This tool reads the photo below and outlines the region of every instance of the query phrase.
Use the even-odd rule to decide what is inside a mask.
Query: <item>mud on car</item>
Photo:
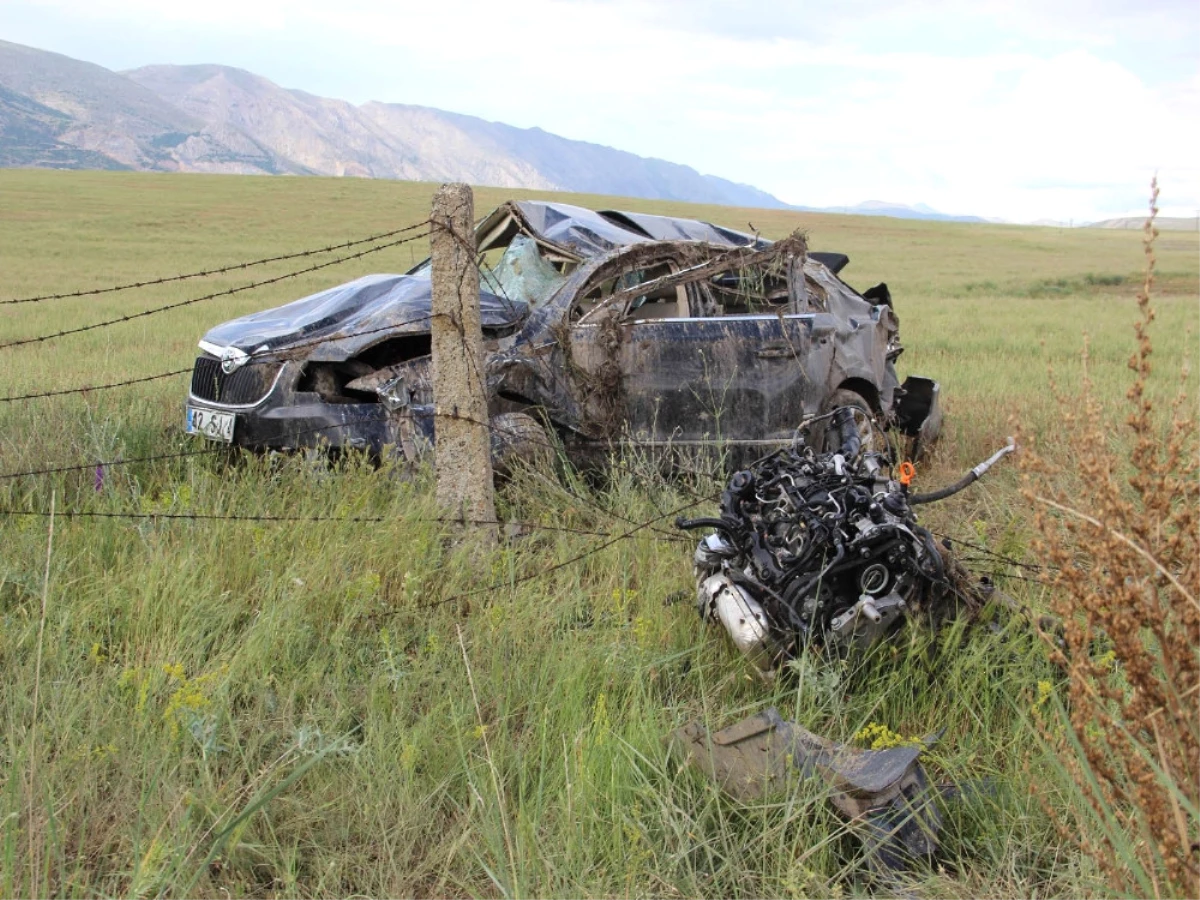
[[[900,385],[893,363],[902,351],[897,318],[886,283],[858,293],[839,277],[850,260],[839,253],[809,252],[803,234],[774,242],[701,221],[609,210],[593,211],[557,202],[506,202],[476,225],[487,392],[496,434],[552,430],[570,452],[583,452],[627,441],[650,447],[724,447],[755,456],[792,441],[800,423],[845,404],[861,409],[864,435],[893,427],[925,444],[936,438],[941,419],[936,382],[912,375]],[[185,409],[187,431],[214,440],[255,449],[360,448],[378,454],[391,447],[415,460],[436,440],[431,379],[431,266],[428,259],[405,274],[372,274],[287,304],[217,325],[201,339]]]

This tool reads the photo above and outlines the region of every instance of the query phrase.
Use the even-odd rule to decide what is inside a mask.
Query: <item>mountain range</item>
[[[0,166],[225,173],[350,176],[428,181],[460,181],[489,186],[565,191],[741,206],[972,222],[986,221],[975,216],[947,216],[928,207],[872,201],[850,207],[819,208],[791,206],[755,187],[700,173],[688,166],[640,156],[598,144],[567,139],[536,128],[525,129],[423,106],[370,102],[359,105],[280,87],[263,77],[241,69],[217,65],[155,65],[122,72],[47,51],[0,40]]]
[[[819,207],[793,207],[801,210],[828,213],[875,216],[886,216],[899,218],[978,223],[988,222],[999,223],[1005,220],[966,215],[951,215],[940,212],[922,203],[911,205],[885,201],[868,201],[851,206]]]
[[[1156,228],[1161,231],[1185,231],[1200,232],[1200,217],[1171,217],[1157,216],[1154,223]],[[1136,216],[1109,219],[1089,224],[1084,227],[1129,230],[1141,230],[1144,226],[1146,220],[1145,216]]]
[[[245,70],[215,65],[155,65],[121,73],[51,52],[0,41],[0,166],[267,174],[309,174],[435,181],[460,180],[476,184],[777,208],[787,205],[766,192],[662,160],[645,158],[612,148],[426,107],[372,102],[359,105],[284,88]]]

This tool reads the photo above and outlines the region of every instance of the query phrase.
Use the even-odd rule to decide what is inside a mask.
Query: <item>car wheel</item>
[[[553,457],[553,446],[545,429],[535,417],[526,413],[504,413],[492,417],[490,441],[493,471],[498,477],[507,477],[511,475],[515,467],[521,465],[543,465]]]
[[[829,396],[822,406],[822,414],[829,413],[840,407],[851,407],[854,411],[854,416],[863,452],[884,452],[886,448],[884,438],[874,421],[874,414],[868,402],[857,392],[842,387]],[[830,426],[832,421],[825,419],[814,428],[813,443],[818,452],[834,452],[841,447],[841,439],[837,429]]]

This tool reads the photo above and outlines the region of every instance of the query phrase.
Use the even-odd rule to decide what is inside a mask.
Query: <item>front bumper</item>
[[[254,364],[239,370],[242,382],[262,384],[265,394],[249,403],[217,402],[196,392],[211,393],[208,381],[199,381],[211,366],[203,356],[197,363],[192,388],[186,402],[187,407],[235,416],[231,445],[254,449],[287,451],[321,447],[363,450],[377,454],[390,445],[402,447],[406,457],[413,458],[423,452],[425,439],[432,440],[432,417],[419,406],[391,411],[382,403],[330,403],[315,393],[296,390],[302,366],[292,361],[262,366],[261,377],[256,377]]]

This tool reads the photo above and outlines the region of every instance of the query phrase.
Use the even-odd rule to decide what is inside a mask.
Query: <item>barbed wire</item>
[[[0,478],[13,478],[31,475],[40,475],[71,471],[80,471],[112,465],[124,465],[135,462],[144,462],[203,455],[222,452],[225,448],[220,446],[209,448],[204,448],[197,450],[118,460],[106,461],[69,466],[64,466],[0,475]],[[44,396],[59,396],[72,393],[82,393],[97,390],[120,387],[185,373],[188,369],[167,372],[114,383],[107,385],[89,385],[78,388],[61,390],[36,394],[14,396],[10,398],[0,398],[0,402],[15,400],[32,399]],[[567,493],[579,501],[591,506],[599,512],[610,517],[619,519],[628,523],[632,523],[631,519],[609,510],[602,509],[599,505],[588,503],[585,499],[567,488]],[[318,339],[289,347],[289,351],[346,337],[353,335],[327,337]],[[472,261],[480,271],[481,281],[490,286],[494,280],[490,273],[483,270],[477,257]],[[514,305],[504,289],[503,285],[499,285],[505,303],[512,309]],[[469,420],[489,428],[493,431],[497,429],[489,422],[481,422],[474,420]],[[665,532],[659,529],[653,529],[658,533],[672,539],[676,539],[676,535]],[[461,236],[449,229],[448,229],[458,242],[465,244]],[[557,451],[557,447],[547,442],[540,442],[551,450]],[[395,326],[390,325],[373,331],[381,331],[392,330]],[[354,254],[358,256],[383,248],[372,248],[362,254]],[[95,327],[99,327],[104,323],[98,323]],[[462,416],[456,418],[468,418]],[[124,321],[124,319],[113,321]],[[479,372],[474,373],[479,376]],[[443,413],[442,418],[446,417]],[[461,323],[458,323],[461,329]],[[706,500],[710,498],[702,498]]]
[[[190,373],[194,370],[189,367],[121,381],[97,385],[87,385],[81,387],[10,396],[0,397],[0,403],[37,399],[117,388],[163,379],[180,374]]]
[[[702,498],[637,524],[634,528],[617,535],[608,540],[577,555],[531,574],[487,585],[483,587],[455,594],[432,603],[420,605],[418,609],[425,610],[434,608],[480,594],[511,587],[532,581],[577,563],[581,562],[622,541],[630,538],[634,535],[649,528],[663,519],[678,515],[702,503],[716,498]]]
[[[595,501],[573,490],[565,484],[559,483],[552,485],[562,491],[570,498],[582,504],[592,511],[627,524],[637,524],[636,520],[613,510],[607,509]],[[660,528],[650,529],[665,539],[685,543],[692,544],[694,539]],[[692,492],[686,491],[693,496],[700,496]]]
[[[512,526],[534,530],[544,530],[602,537],[607,539],[567,559],[526,575],[455,594],[432,603],[418,605],[419,610],[431,609],[484,593],[531,582],[586,560],[611,547],[648,529],[661,520],[678,515],[715,497],[704,497],[639,523],[632,528],[618,534],[530,522],[505,522],[498,520],[464,520],[442,517],[415,521],[485,527]],[[264,515],[232,516],[213,514],[177,513],[124,513],[81,511],[60,512],[0,509],[0,516],[22,516],[106,519],[220,521],[251,523],[379,523],[395,521],[395,517],[371,516],[313,516],[309,517]]]
[[[188,299],[107,320],[43,335],[15,340],[0,345],[0,350],[44,342],[66,336],[81,333],[131,321],[191,305],[204,301],[235,294],[276,283],[367,256],[367,255],[417,240],[427,236],[426,232],[379,245],[374,247],[278,276]]]
[[[486,428],[502,437],[508,435],[507,431],[490,420],[484,421],[456,412],[441,412],[432,414],[434,418],[450,419],[465,422]],[[593,503],[564,485],[558,485],[565,493],[597,511],[630,524],[635,524],[634,520]],[[522,440],[556,455],[565,448],[546,437],[541,440],[525,436]],[[632,466],[613,458],[611,452],[607,462],[610,467],[634,476],[640,476],[645,474]],[[675,484],[678,489],[701,502],[706,502],[716,498],[699,494],[681,484]],[[648,442],[626,441],[616,445],[633,448],[644,447],[653,448],[657,446]],[[675,539],[678,535],[653,528],[657,533]],[[686,469],[684,474],[703,475]],[[687,537],[686,542],[691,543],[691,539]]]
[[[100,468],[114,468],[138,463],[159,461],[220,453],[228,451],[228,445],[216,445],[200,449],[125,458],[81,464],[52,467],[0,474],[0,480],[9,480],[26,477],[49,475],[77,471],[85,471]]]
[[[423,315],[405,321],[347,334],[338,334],[296,343],[280,348],[270,348],[248,352],[247,359],[252,360],[279,352],[293,352],[297,350],[345,339],[369,336],[383,332],[388,332],[430,320],[433,315]],[[188,368],[169,371],[122,381],[99,385],[85,385],[78,387],[38,393],[0,397],[0,403],[84,393],[127,386],[192,372],[194,368]]]
[[[976,543],[931,529],[931,533],[950,542],[984,553],[994,561],[1000,561],[1016,567],[1035,571],[1046,570],[1057,570],[1059,567],[1048,564],[1034,564],[1024,562],[990,549],[984,545]]]
[[[115,468],[133,464],[227,453],[239,446],[227,443],[210,442],[212,446],[207,446],[196,449],[109,460],[99,460],[86,463],[37,469],[8,473],[0,473],[0,481],[27,477],[49,475],[77,471],[93,471],[97,469]],[[285,432],[284,437],[293,438],[334,429],[348,427],[370,421],[376,418],[375,414],[347,420],[342,422]]]
[[[228,453],[238,445],[213,442],[212,446],[175,452],[34,469],[9,473],[0,473],[0,481],[80,471],[94,471],[134,464]],[[313,433],[356,425],[377,419],[373,414],[348,420],[344,422],[287,432],[282,437],[292,439]],[[481,426],[502,437],[508,436],[508,432],[493,421],[484,421],[460,413],[445,412],[432,414],[433,418],[451,419]],[[600,505],[560,484],[563,491],[595,512],[634,525],[636,521]],[[524,437],[525,441],[557,455],[565,448],[547,438],[540,440]],[[609,466],[632,475],[644,474],[633,467],[610,457]],[[701,495],[681,485],[676,486],[699,502],[706,502],[714,498]],[[658,528],[651,528],[655,533],[666,540],[679,540],[681,536]],[[632,446],[641,446],[634,441]],[[690,544],[691,539],[682,539]]]
[[[612,532],[517,520],[478,520],[449,517],[422,517],[411,519],[395,516],[346,516],[250,514],[244,515],[205,513],[181,513],[159,512],[32,510],[0,508],[0,516],[11,517],[169,521],[229,522],[238,523],[328,523],[377,524],[400,521],[413,524],[434,523],[480,527],[504,526],[533,530],[544,530],[589,536],[612,537]]]
[[[211,446],[174,452],[36,469],[0,474],[0,480],[11,480],[19,478],[59,474],[70,472],[95,471],[135,464],[228,453],[235,445],[214,442]],[[652,519],[647,526],[582,496],[564,485],[559,486],[564,492],[596,513],[630,524],[648,527],[662,539],[691,544],[691,539],[653,526],[662,516]],[[294,439],[309,434],[351,426],[376,419],[374,414],[337,423],[288,432],[285,437]],[[440,417],[461,420],[486,427],[492,432],[505,436],[508,432],[491,422],[485,422],[460,414],[447,413]],[[634,475],[641,474],[632,467],[610,458],[609,465]],[[547,440],[531,442],[556,454],[563,448]],[[682,487],[697,503],[714,501],[716,496],[705,496]],[[167,514],[138,514],[112,513],[111,517],[127,516],[131,517],[164,518]],[[95,517],[102,518],[107,516],[96,513]],[[180,513],[181,518],[188,517]]]
[[[54,300],[107,294],[228,273],[273,263],[311,256],[375,242],[417,229],[427,224],[426,220],[413,225],[338,244],[270,257],[172,276],[167,276],[102,288],[21,298],[0,300],[0,305],[24,304]]]
[[[637,523],[617,513],[595,506],[600,513],[629,522],[633,527],[618,534],[561,526],[524,522],[505,523],[498,520],[469,520],[438,518],[431,521],[491,527],[510,524],[520,528],[553,530],[601,537],[605,540],[581,553],[534,573],[447,597],[421,608],[436,607],[482,593],[531,581],[585,560],[648,529],[665,519],[676,516],[702,503],[715,501],[715,496],[701,496],[689,491],[695,497],[685,505]],[[57,512],[38,510],[0,509],[0,516],[61,516],[65,518],[99,520],[110,519],[258,523],[309,523],[328,522],[377,524],[395,519],[382,516],[356,516],[232,515],[209,513],[78,511]],[[40,336],[0,344],[2,349],[42,342],[141,318],[222,296],[226,296],[292,278],[418,239],[427,232],[378,246],[277,277],[154,308],[133,314]],[[1,480],[127,465],[134,463],[184,458],[226,452],[229,445],[218,444],[212,447],[77,465],[50,467],[0,475]],[[187,279],[342,248],[331,247],[226,268],[90,291],[6,301],[11,303],[108,293]],[[112,383],[0,398],[0,403],[114,388],[151,381],[186,373],[187,368]],[[288,352],[305,347],[369,333],[365,332],[354,335],[340,335],[289,346]],[[486,427],[493,432],[503,431],[489,421],[481,421],[462,416],[435,412],[435,418],[461,418]],[[408,228],[342,246],[373,242],[432,223],[428,221]],[[354,420],[305,430],[311,432],[351,426]],[[690,539],[671,534],[670,539],[690,543]],[[400,326],[388,325],[373,331],[391,331]],[[557,453],[558,447],[546,440],[543,444]],[[511,300],[501,286],[506,304],[512,306]],[[481,270],[482,280],[486,285],[490,280]],[[306,432],[300,431],[290,435],[293,439]],[[585,499],[568,490],[577,500]]]

